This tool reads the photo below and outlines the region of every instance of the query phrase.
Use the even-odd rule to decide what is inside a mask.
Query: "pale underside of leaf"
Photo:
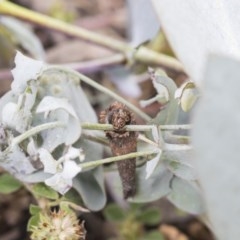
[[[200,85],[203,79],[204,67],[209,53],[221,53],[238,57],[240,56],[240,35],[239,30],[240,24],[240,19],[238,10],[240,7],[240,2],[235,0],[205,0],[204,2],[196,0],[189,1],[167,0],[151,0],[157,13],[167,38],[177,57],[183,63],[186,70],[190,77]]]
[[[239,226],[240,222],[239,218],[240,204],[239,206],[240,193],[239,189],[240,183],[240,176],[239,171],[240,167],[239,154],[239,136],[240,111],[239,107],[240,97],[239,91],[240,87],[239,81],[240,77],[240,62],[234,59],[222,56],[211,56],[208,62],[204,84],[204,90],[203,95],[195,112],[193,130],[193,143],[196,151],[195,162],[198,173],[201,186],[203,190],[210,220],[216,235],[220,240],[233,239],[238,239],[240,232]]]

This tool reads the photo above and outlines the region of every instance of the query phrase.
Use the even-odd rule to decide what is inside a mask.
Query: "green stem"
[[[95,33],[80,27],[69,24],[65,22],[45,15],[28,9],[15,4],[5,0],[1,0],[0,3],[0,13],[13,16],[48,28],[59,31],[72,36],[78,37],[86,41],[110,48],[111,49],[116,50],[121,52],[125,52],[130,50],[133,51],[133,49],[125,43],[115,39],[113,40],[112,38]]]
[[[69,35],[73,36],[78,37],[88,42],[99,45],[112,50],[122,53],[128,62],[132,62],[136,61],[144,63],[148,65],[154,64],[155,65],[159,65],[180,72],[184,71],[182,64],[176,59],[157,52],[143,46],[138,49],[133,48],[132,46],[124,42],[114,39],[110,37],[101,35],[90,31],[80,27],[75,26],[53,18],[47,16],[27,9],[10,2],[4,0],[0,0],[0,14],[10,15],[45,27],[62,32]]]
[[[141,157],[151,155],[155,153],[155,151],[147,151],[143,152],[136,152],[123,155],[119,156],[112,157],[99,160],[93,161],[91,161],[84,163],[79,164],[79,168],[80,167],[83,169],[95,167],[107,163],[115,162],[128,159],[133,158]]]
[[[55,121],[55,122],[46,123],[32,128],[28,130],[22,134],[16,137],[12,140],[12,142],[11,146],[12,146],[16,145],[20,143],[26,139],[44,130],[50,129],[52,128],[65,127],[65,125],[64,123],[59,121]]]
[[[86,123],[81,123],[81,127],[84,129],[93,130],[112,131],[114,130],[112,125],[110,124],[106,124],[92,123],[84,122]],[[127,125],[121,130],[126,131],[151,131],[152,129],[155,125]],[[192,125],[186,124],[182,125],[165,125],[159,126],[162,131],[166,131],[181,130],[190,130]]]

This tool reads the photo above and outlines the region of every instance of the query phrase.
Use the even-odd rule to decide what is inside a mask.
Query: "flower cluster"
[[[40,213],[39,217],[40,219],[37,225],[36,226],[32,226],[31,230],[32,234],[31,235],[31,239],[36,240],[48,239],[55,240],[85,240],[86,232],[85,228],[84,227],[84,222],[80,223],[79,222],[76,216],[73,212],[68,212],[63,210],[59,210],[58,212],[55,211],[47,213]]]

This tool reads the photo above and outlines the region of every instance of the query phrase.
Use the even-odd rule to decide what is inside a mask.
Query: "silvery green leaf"
[[[1,123],[3,120],[1,119],[5,116],[2,113],[2,111],[5,105],[10,102],[15,102],[16,104],[17,100],[17,97],[11,92],[13,91],[10,91],[6,93],[0,98],[0,113],[1,111],[0,118]]]
[[[131,44],[135,47],[144,42],[154,37],[159,29],[159,25],[158,21],[157,16],[152,5],[150,1],[146,0],[138,0],[137,2],[134,0],[128,0],[129,20],[130,20],[128,28],[131,42]]]
[[[174,205],[183,210],[193,214],[200,214],[204,212],[205,210],[202,197],[200,191],[200,190],[194,182],[191,182],[183,180],[175,176],[171,182],[171,191],[168,195],[167,197]]]
[[[155,70],[151,69],[149,71],[154,86],[158,93],[161,99],[166,90],[167,90],[167,102],[162,108],[157,115],[152,121],[153,123],[158,125],[161,124],[174,124],[177,122],[178,112],[179,110],[178,106],[177,101],[174,97],[175,92],[177,88],[177,87],[173,80],[166,76],[167,75],[162,72],[162,70],[158,70],[154,71]]]
[[[85,156],[84,160],[85,162],[99,160],[97,159],[101,159],[102,155],[100,155],[102,152],[102,145],[97,143],[91,142],[93,141],[88,140],[85,138],[80,138],[80,140],[75,143],[74,146],[78,147],[82,149]],[[94,148],[94,152],[93,150]]]
[[[30,58],[25,56],[21,53],[18,51],[15,57],[15,63],[16,67],[11,71],[14,79],[11,85],[11,88],[14,94],[20,94],[24,92],[27,87],[27,84],[29,80],[36,79],[44,68],[44,63],[40,61],[34,60]]]
[[[42,182],[51,177],[52,175],[53,174],[46,173],[42,171],[39,171],[35,172],[31,174],[23,175],[21,178],[22,181],[29,183],[35,183]]]
[[[19,118],[17,113],[18,111],[18,107],[16,103],[10,102],[3,107],[2,112],[2,123],[6,126],[10,128],[15,129],[16,125],[16,123],[19,123]],[[24,124],[25,126],[25,123]]]
[[[150,160],[146,163],[146,177],[144,178],[148,179],[154,171],[156,167],[159,162],[161,157],[162,151],[161,149],[158,149],[158,152],[154,158]]]
[[[152,0],[153,6],[157,13],[162,26],[169,42],[177,57],[184,65],[184,67],[193,80],[200,84],[203,80],[204,69],[207,59],[209,53],[221,53],[226,55],[230,55],[238,57],[240,54],[240,35],[239,30],[240,24],[240,19],[238,10],[240,7],[240,2],[237,0],[205,0],[204,2],[196,0],[187,1],[171,0]]]
[[[15,145],[10,148],[3,153],[2,152],[0,157],[1,159],[1,166],[9,172],[18,178],[22,178],[24,175],[33,173],[36,170],[32,165],[28,158],[24,152],[18,145]]]
[[[192,147],[188,145],[178,144],[169,144],[165,143],[165,148],[162,154],[162,160],[166,167],[175,175],[183,179],[188,180],[196,180],[197,176],[196,171],[193,165],[193,152]]]
[[[86,207],[93,211],[97,211],[101,209],[105,206],[106,202],[106,196],[104,182],[103,170],[102,167],[99,167],[87,172],[82,172],[76,176],[73,181],[73,187],[80,195]]]
[[[177,161],[167,160],[163,162],[169,170],[176,176],[185,180],[196,180],[197,178],[197,176],[196,171],[192,165],[185,163]]]
[[[59,145],[63,143],[67,145],[71,145],[80,137],[81,133],[81,128],[79,120],[73,108],[67,99],[63,98],[59,98],[50,96],[45,96],[39,104],[36,110],[36,113],[44,113],[45,117],[49,119],[49,121],[56,121],[56,120],[64,122],[66,124],[66,128],[57,128],[46,131],[42,134],[44,140],[43,144],[43,148],[47,148],[50,152],[54,149]]]
[[[45,96],[39,104],[36,110],[36,113],[45,113],[47,114],[58,109],[62,109],[69,113],[71,115],[75,118],[77,118],[77,116],[73,108],[68,100],[69,99],[64,98],[60,98],[49,96]]]
[[[239,82],[240,76],[240,61],[234,58],[222,56],[213,55],[209,57],[206,67],[206,73],[203,84],[204,88],[195,112],[193,130],[193,143],[195,151],[194,163],[195,163],[206,204],[208,216],[211,222],[211,225],[216,235],[217,239],[223,240],[230,239],[238,239],[240,232],[239,224],[240,224],[239,214],[240,208],[239,202],[240,196],[239,185],[240,187],[240,176],[239,171],[240,167],[239,154],[239,140],[240,134],[239,130],[240,116],[240,96],[239,92],[240,86]],[[234,8],[231,11],[236,14],[238,9]],[[231,7],[234,1],[229,1]],[[235,0],[235,6],[240,3]],[[236,20],[240,18],[237,14]],[[226,4],[226,9],[230,8]],[[234,27],[240,23],[235,23]]]
[[[35,81],[32,80],[28,81],[27,86],[24,92],[23,93],[18,95],[18,98],[17,103],[11,102],[7,103],[3,108],[2,111],[2,120],[5,125],[22,133],[28,129],[31,124],[32,120],[32,115],[31,110],[35,102],[35,100],[37,92],[37,85]]]
[[[171,179],[173,176],[171,172],[165,168],[165,166],[161,164],[158,164],[154,171],[149,178],[146,179],[146,165],[143,166],[138,169],[137,170],[137,193],[131,201],[136,202],[150,202],[159,199],[164,196],[170,192],[170,183]]]
[[[85,94],[80,85],[80,79],[77,72],[70,70],[64,69],[64,71],[60,71],[58,68],[50,67],[41,74],[39,79],[40,83],[40,89],[39,94],[41,97],[46,96],[54,96],[60,98],[67,98],[74,109],[79,119],[79,122],[90,122],[94,123],[99,122],[95,112],[89,102]],[[84,142],[83,145],[79,144],[78,143],[76,147],[82,148],[86,157],[86,161],[91,160],[101,159],[103,150],[103,146],[97,143],[90,141],[80,140]],[[88,134],[92,132],[89,130],[84,130],[84,133]],[[74,128],[72,124],[70,124],[70,128]],[[99,134],[99,132],[95,130],[95,134]],[[94,152],[91,150],[94,149]]]
[[[28,26],[22,22],[14,18],[5,16],[1,16],[0,23],[4,25],[9,30],[10,30],[15,41],[18,43],[34,57],[37,59],[44,59],[45,55],[43,47],[39,39],[38,38]]]

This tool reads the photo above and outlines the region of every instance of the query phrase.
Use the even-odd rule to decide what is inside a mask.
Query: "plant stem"
[[[1,0],[0,3],[0,14],[10,15],[33,23],[49,28],[59,31],[72,36],[78,37],[88,42],[99,45],[112,50],[122,53],[127,61],[131,63],[137,61],[150,65],[152,64],[157,65],[163,66],[170,69],[174,69],[175,71],[182,72],[184,71],[182,64],[176,59],[154,51],[146,47],[142,46],[138,49],[133,48],[128,44],[124,42],[114,39],[110,37],[101,35],[82,28],[64,22],[30,10],[7,1]]]
[[[65,22],[45,15],[28,9],[15,4],[5,0],[1,0],[0,3],[0,13],[13,16],[42,26],[56,30],[72,36],[78,37],[86,41],[99,45],[104,46],[108,46],[108,48],[122,52],[128,51],[133,49],[124,43],[118,40],[113,40],[112,38],[104,36],[77,26],[72,25]]]
[[[143,152],[136,152],[123,155],[119,156],[112,157],[99,160],[93,161],[91,161],[84,163],[79,164],[79,168],[80,167],[83,169],[95,167],[103,164],[108,163],[119,161],[132,158],[141,157],[150,155],[155,154],[155,151],[147,151]]]
[[[16,145],[20,143],[26,139],[44,130],[50,129],[52,128],[56,128],[61,127],[59,128],[65,127],[65,125],[64,123],[59,121],[55,121],[55,122],[46,123],[41,125],[39,125],[28,130],[22,134],[16,137],[12,140],[12,142],[11,146],[12,146]]]
[[[110,131],[114,130],[112,125],[110,124],[106,124],[92,123],[84,122],[86,123],[81,123],[81,127],[84,129],[95,130]],[[121,130],[126,131],[151,131],[152,129],[155,125],[127,125]],[[185,125],[165,125],[159,126],[162,131],[183,130],[187,130],[191,129],[191,125],[187,124],[183,124]]]
[[[103,145],[108,145],[109,143],[107,138],[105,137],[96,136],[88,134],[87,134],[83,132],[82,135],[83,137],[91,141],[102,144]]]

